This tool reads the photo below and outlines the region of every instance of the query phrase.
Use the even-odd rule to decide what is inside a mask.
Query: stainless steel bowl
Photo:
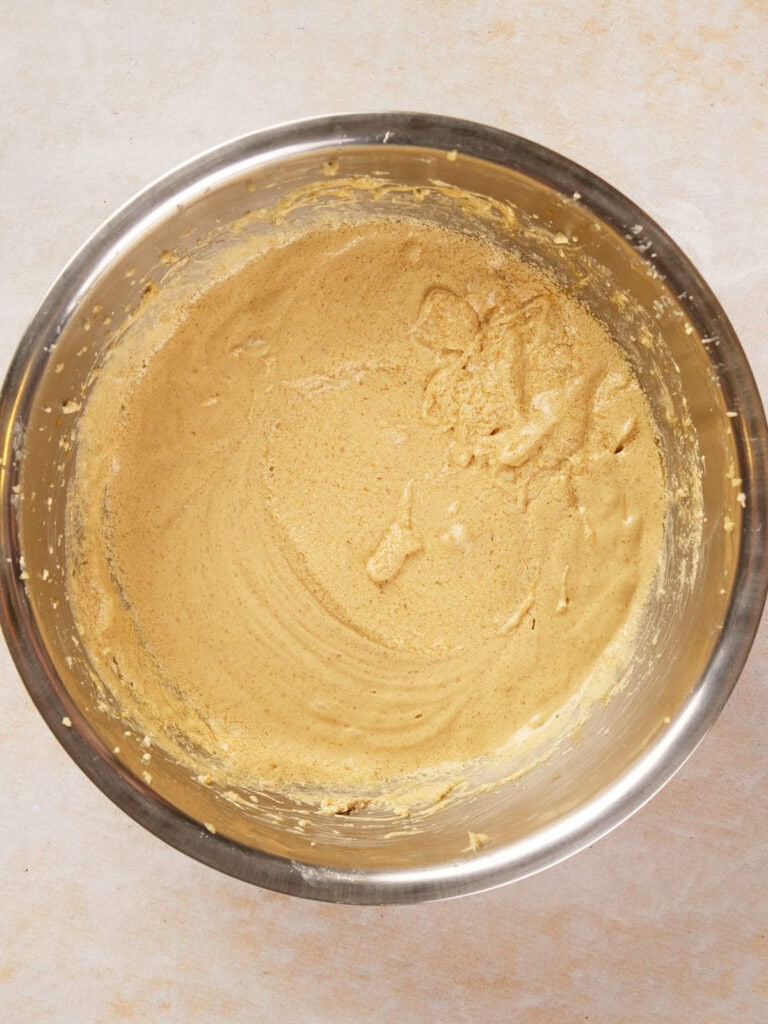
[[[717,717],[733,688],[755,635],[766,592],[766,424],[758,392],[738,340],[710,289],[672,240],[637,207],[591,173],[552,152],[508,133],[471,123],[419,113],[342,115],[286,125],[237,139],[192,161],[156,182],[114,215],[73,258],[47,295],[15,353],[0,400],[3,451],[1,468],[2,626],[22,678],[49,727],[86,774],[123,810],[164,840],[201,861],[260,886],[311,898],[352,903],[408,903],[484,890],[541,870],[590,844],[640,807],[682,765]],[[700,471],[705,523],[694,551],[674,502],[667,527],[664,591],[654,602],[626,686],[552,757],[519,779],[429,818],[416,835],[391,836],[391,824],[364,813],[330,822],[269,793],[252,808],[198,782],[186,769],[155,751],[148,785],[140,745],[94,686],[66,600],[62,530],[79,404],[120,320],[140,302],[142,287],[163,284],[168,252],[196,255],[248,210],[263,209],[303,184],[318,180],[325,162],[341,175],[373,173],[428,191],[433,179],[476,192],[514,207],[518,228],[484,223],[481,228],[547,269],[609,325],[622,342],[655,410],[671,489]],[[469,830],[492,836],[480,853],[460,853]],[[456,213],[427,199],[420,216],[443,221]],[[286,826],[298,815],[309,820],[302,835]]]

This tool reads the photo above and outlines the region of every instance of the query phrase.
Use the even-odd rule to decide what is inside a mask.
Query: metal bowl
[[[495,129],[444,117],[396,113],[347,115],[289,124],[240,138],[195,159],[152,185],[115,214],[74,257],[47,295],[15,353],[0,399],[3,450],[0,471],[3,630],[22,678],[47,724],[83,771],[125,812],[177,849],[238,878],[285,893],[347,903],[407,903],[481,891],[539,871],[590,844],[642,806],[681,766],[720,713],[740,673],[756,632],[766,592],[766,422],[754,380],[733,329],[707,285],[672,240],[635,205],[586,170],[539,146]],[[522,777],[426,819],[416,834],[391,835],[391,824],[364,813],[330,822],[269,793],[254,807],[197,781],[186,768],[154,750],[150,782],[137,737],[94,686],[66,599],[62,532],[79,406],[125,312],[139,307],[142,289],[165,284],[168,252],[195,257],[249,210],[265,209],[294,189],[320,178],[323,165],[342,175],[377,174],[422,191],[421,217],[445,221],[457,213],[429,198],[435,180],[489,197],[515,212],[516,229],[501,223],[479,226],[552,274],[608,325],[624,347],[655,412],[670,487],[700,484],[705,520],[692,547],[679,503],[669,506],[662,588],[652,603],[625,687],[556,752]],[[493,837],[479,852],[463,851],[468,829]],[[299,813],[304,832],[288,827]]]

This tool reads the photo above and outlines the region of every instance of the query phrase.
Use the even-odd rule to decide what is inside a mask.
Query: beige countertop
[[[741,681],[715,728],[676,778],[634,818],[591,848],[538,876],[487,894],[431,905],[387,909],[325,906],[271,894],[217,874],[165,846],[111,805],[59,748],[30,702],[6,651],[0,651],[0,809],[5,832],[0,849],[0,1021],[12,1024],[142,1022],[430,1022],[765,1024],[768,1013],[768,711],[765,695],[768,626],[764,623]],[[763,0],[523,3],[446,0],[359,2],[105,2],[36,0],[0,8],[0,66],[5,128],[0,155],[3,247],[0,251],[0,356],[4,370],[24,328],[62,264],[108,214],[150,180],[199,151],[239,134],[288,119],[343,110],[421,109],[491,123],[558,150],[604,177],[658,220],[696,263],[732,318],[764,395],[768,393],[768,174],[768,7]]]

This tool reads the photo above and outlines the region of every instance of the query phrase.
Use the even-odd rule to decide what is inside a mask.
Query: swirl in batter
[[[90,660],[127,709],[182,757],[192,757],[229,782],[327,793],[383,791],[408,776],[451,771],[513,748],[517,734],[553,717],[600,670],[613,682],[631,653],[636,625],[660,558],[665,508],[663,471],[647,403],[617,345],[594,318],[539,273],[481,239],[407,220],[363,219],[306,231],[262,251],[179,313],[161,345],[135,338],[106,362],[81,418],[75,481],[70,496],[69,591]]]

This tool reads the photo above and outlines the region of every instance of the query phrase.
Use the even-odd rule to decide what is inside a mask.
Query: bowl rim
[[[681,249],[644,211],[598,176],[550,149],[500,129],[447,116],[405,111],[336,114],[287,122],[237,137],[190,159],[151,183],[111,215],[71,258],[49,290],[17,346],[0,393],[0,435],[3,447],[0,473],[0,619],[9,650],[29,694],[52,732],[79,767],[117,806],[169,845],[227,874],[274,891],[330,902],[377,905],[429,901],[484,891],[529,876],[567,858],[602,837],[642,807],[677,772],[708,732],[730,696],[754,641],[768,589],[768,550],[763,542],[768,516],[768,493],[759,484],[768,477],[768,429],[758,389],[740,342],[713,292]],[[745,498],[734,587],[722,632],[698,684],[668,727],[615,782],[573,812],[524,839],[436,866],[382,871],[344,871],[281,858],[207,831],[130,773],[101,744],[67,694],[46,651],[18,570],[20,549],[11,489],[17,481],[15,452],[21,447],[31,399],[49,358],[49,350],[92,283],[150,226],[176,208],[246,168],[279,161],[282,155],[355,146],[397,146],[452,151],[512,169],[566,196],[575,197],[615,233],[630,241],[665,280],[702,334],[717,339],[721,382],[730,386],[736,416],[732,421]]]

